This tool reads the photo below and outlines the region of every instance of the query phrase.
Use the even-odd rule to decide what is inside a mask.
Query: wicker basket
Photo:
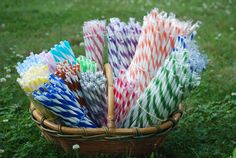
[[[39,112],[31,101],[30,111],[33,121],[35,121],[46,139],[60,146],[67,152],[71,151],[74,144],[79,144],[80,148],[80,153],[89,155],[101,153],[108,154],[120,154],[137,155],[141,156],[145,155],[149,153],[155,149],[162,143],[166,136],[168,132],[170,132],[180,119],[182,114],[181,109],[181,105],[179,106],[179,110],[173,113],[169,119],[161,124],[154,127],[142,128],[115,128],[114,121],[114,99],[113,86],[112,73],[111,68],[109,64],[104,64],[104,72],[108,80],[108,122],[107,127],[103,128],[72,128],[68,127],[55,123],[55,121],[51,119],[48,119]]]

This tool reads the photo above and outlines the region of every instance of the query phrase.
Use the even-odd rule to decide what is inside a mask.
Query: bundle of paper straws
[[[17,80],[22,88],[30,98],[31,97],[56,116],[63,124],[73,127],[82,127],[93,128],[106,126],[107,120],[107,80],[103,73],[103,68],[106,46],[108,50],[108,61],[112,68],[114,85],[116,127],[143,127],[154,126],[165,120],[177,109],[179,104],[187,97],[191,90],[195,88],[200,84],[201,74],[206,67],[207,57],[201,54],[196,42],[194,39],[197,34],[197,28],[199,28],[199,22],[193,23],[190,21],[180,21],[173,13],[167,14],[166,12],[153,9],[148,15],[143,18],[143,24],[136,22],[134,18],[130,18],[127,23],[123,22],[118,18],[111,18],[107,26],[105,20],[92,20],[84,23],[83,28],[85,51],[85,56],[76,57],[68,41],[62,41],[47,52],[36,54],[31,53],[22,63],[18,63],[17,68],[20,77]]]
[[[116,78],[119,74],[119,70],[122,69],[126,69],[129,67],[130,63],[133,58],[141,31],[141,27],[139,23],[140,22],[135,22],[135,19],[131,18],[130,19],[128,23],[128,24],[121,22],[119,18],[110,18],[110,23],[107,27],[108,48],[108,58],[109,62],[113,69],[113,74]]]
[[[136,49],[135,54],[127,70],[118,76],[118,77],[114,82],[115,88],[116,124],[119,127],[128,127],[128,125],[133,127],[140,124],[132,124],[121,123],[127,121],[135,112],[135,116],[139,115],[140,117],[140,112],[148,111],[145,107],[141,108],[137,108],[139,105],[138,103],[141,97],[146,93],[145,91],[155,78],[153,77],[159,78],[163,76],[157,76],[160,68],[166,60],[171,53],[177,51],[181,53],[186,47],[188,54],[192,57],[187,60],[185,64],[190,64],[190,68],[192,72],[198,70],[199,75],[205,67],[206,63],[205,59],[199,52],[198,48],[195,43],[194,38],[196,35],[196,30],[199,26],[199,22],[193,24],[189,21],[181,21],[176,18],[174,14],[169,14],[169,15],[165,12],[161,12],[157,9],[153,9],[144,19],[141,33],[138,44]],[[177,108],[179,102],[181,102],[183,98],[180,98],[173,109]],[[174,111],[171,110],[165,115],[165,119]],[[138,112],[134,110],[129,110],[135,108],[140,111]],[[132,83],[132,88],[126,87]],[[155,106],[161,107],[163,105],[155,104]],[[147,104],[153,105],[153,102],[148,102]],[[172,106],[167,102],[166,106]],[[149,125],[150,124],[145,124],[144,127]],[[132,89],[133,93],[130,93],[131,89]],[[160,111],[158,112],[162,113],[165,111]],[[144,119],[148,119],[147,117]]]
[[[107,99],[106,92],[106,79],[101,71],[97,72],[97,64],[84,56],[80,56],[76,59],[68,41],[64,41],[57,45],[56,45],[47,53],[43,52],[38,55],[32,54],[21,63],[18,63],[17,70],[20,76],[17,80],[22,88],[34,103],[40,104],[56,116],[65,125],[73,127],[83,127],[90,128],[101,127],[106,124]],[[88,78],[83,78],[86,76],[91,76]],[[91,84],[93,86],[86,87]],[[99,115],[100,119],[96,119]],[[91,97],[92,95],[97,97]]]

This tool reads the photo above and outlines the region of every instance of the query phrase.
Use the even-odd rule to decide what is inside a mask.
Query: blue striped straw
[[[200,52],[199,48],[194,39],[194,38],[196,35],[196,31],[194,31],[189,37],[185,36],[178,36],[175,43],[175,47],[173,48],[173,52],[180,52],[187,51],[185,52],[189,53],[189,61],[191,71],[195,72],[199,74],[206,68],[207,62],[207,56],[201,52]]]
[[[55,61],[51,59],[50,54],[43,51],[39,54],[35,54],[32,52],[31,51],[30,55],[25,58],[26,59],[21,62],[18,62],[16,68],[17,71],[20,76],[24,75],[22,74],[25,73],[28,69],[29,71],[29,68],[33,66],[44,65],[48,65],[50,72],[53,73],[55,69],[56,65]]]
[[[58,44],[57,44],[52,48],[51,48],[50,52],[54,58],[56,62],[62,62],[66,60],[68,60],[68,62],[74,64],[76,63],[76,59],[72,49],[69,42],[65,40],[66,41],[62,41]]]
[[[49,84],[46,83],[42,86],[36,91],[32,93],[34,99],[38,101],[43,105],[50,111],[57,116],[62,119],[62,122],[66,124],[68,126],[74,127],[78,127],[95,128],[96,126],[87,115],[87,109],[83,107],[81,107],[79,103],[76,99],[76,96],[70,91],[68,87],[63,80],[59,77],[55,76],[51,74],[49,78]]]

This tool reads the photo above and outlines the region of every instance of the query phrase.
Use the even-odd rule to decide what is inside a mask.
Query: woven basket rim
[[[37,111],[33,104],[31,102],[30,111],[32,120],[34,121],[45,130],[50,133],[54,133],[68,135],[82,135],[87,136],[98,135],[113,136],[118,135],[116,136],[135,135],[147,135],[162,132],[174,127],[178,122],[180,119],[182,115],[182,105],[180,104],[178,110],[171,115],[173,116],[170,117],[164,122],[159,125],[143,128],[111,128],[107,127],[99,128],[79,128],[63,126],[64,125],[54,123],[53,121],[44,117],[41,113]]]
[[[31,101],[30,107],[30,111],[32,120],[36,122],[41,128],[43,130],[49,133],[51,133],[63,135],[74,135],[91,136],[102,135],[107,137],[122,136],[134,136],[141,135],[143,136],[153,134],[161,133],[167,130],[172,128],[177,124],[180,119],[182,115],[182,109],[183,107],[180,103],[178,110],[173,113],[167,120],[158,125],[152,127],[140,128],[116,128],[114,122],[114,91],[113,86],[112,71],[110,66],[108,63],[104,65],[104,72],[107,78],[108,86],[108,114],[107,118],[108,120],[107,127],[99,128],[77,128],[69,127],[54,123],[52,120],[48,119],[39,112],[35,109],[37,109],[33,104]]]

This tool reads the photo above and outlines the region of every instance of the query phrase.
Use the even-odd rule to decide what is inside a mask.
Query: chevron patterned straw
[[[100,127],[104,125],[106,125],[107,119],[106,121],[107,113],[107,108],[106,83],[106,79],[102,71],[100,71],[93,73],[94,72],[89,72],[81,73],[80,84],[81,82],[82,91],[85,98],[85,100],[87,104],[88,113],[92,120],[98,127]]]
[[[67,62],[69,61],[65,61],[61,63],[58,63],[57,68],[55,74],[57,76],[61,77],[65,82],[74,95],[75,95],[81,106],[85,106],[86,104],[84,100],[84,99],[81,88],[80,81],[80,66],[77,62],[75,65],[73,65]]]
[[[74,64],[75,64],[76,60],[76,58],[75,57],[72,49],[69,42],[65,40],[66,41],[62,41],[58,44],[56,44],[52,49],[51,47],[50,53],[51,53],[53,57],[56,62],[62,62],[66,60],[70,61],[68,62]]]
[[[67,126],[74,127],[96,128],[96,126],[90,119],[87,115],[87,112],[85,108],[81,107],[81,106],[78,101],[77,103],[76,97],[69,89],[68,87],[63,80],[59,77],[52,75],[50,75],[49,79],[50,83],[46,83],[42,86],[36,91],[32,93],[34,99],[41,103],[43,105],[47,108],[55,115],[62,119],[62,123],[63,121]]]
[[[92,21],[85,22],[83,28],[84,40],[86,57],[91,60],[96,62],[98,67],[98,70],[103,70],[104,51],[105,41],[104,43],[105,33],[105,21],[103,20],[90,20]]]
[[[177,109],[179,103],[187,96],[188,92],[197,86],[200,82],[200,78],[198,74],[191,72],[190,65],[187,63],[190,59],[189,53],[185,52],[177,52],[171,54],[164,64],[158,71],[156,75],[142,94],[138,100],[135,106],[132,107],[129,113],[122,124],[122,127],[146,127],[158,124],[161,121],[166,120],[173,111]]]
[[[113,72],[114,77],[117,77],[119,74],[119,70],[128,68],[133,57],[135,52],[138,41],[141,31],[141,27],[139,23],[135,22],[135,18],[130,18],[130,19],[127,25],[123,22],[121,22],[119,18],[110,18],[110,23],[107,27],[108,48],[108,59],[111,66],[112,66]]]

